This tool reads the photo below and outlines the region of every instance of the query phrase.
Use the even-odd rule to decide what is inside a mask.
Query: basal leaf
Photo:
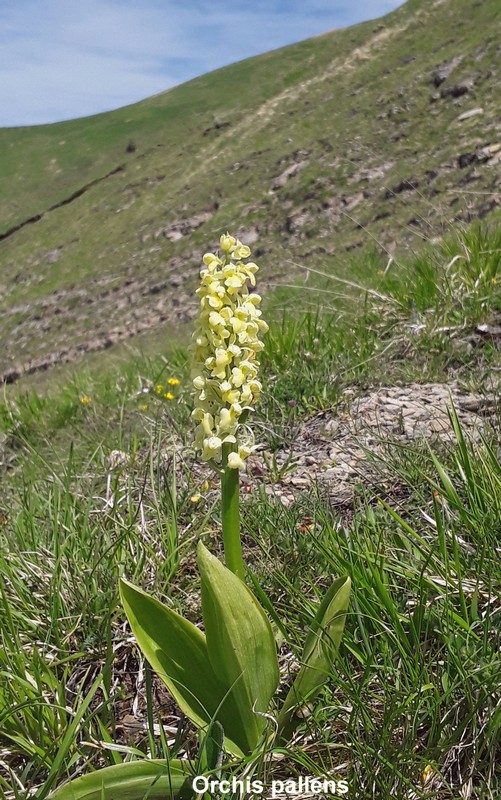
[[[283,739],[289,737],[299,720],[295,721],[293,715],[294,707],[314,697],[328,678],[334,660],[342,638],[351,590],[351,581],[349,577],[342,577],[335,581],[322,601],[310,626],[306,639],[301,660],[302,666],[292,685],[279,715],[279,730]]]
[[[226,685],[231,684],[241,723],[245,729],[246,749],[249,753],[257,744],[265,725],[265,719],[254,712],[268,712],[271,699],[277,687],[279,675],[275,641],[271,626],[265,613],[253,595],[240,578],[229,570],[200,543],[198,550],[198,560],[202,583],[202,609],[206,633],[209,658],[213,669]]]
[[[48,800],[146,800],[170,800],[186,800],[193,797],[192,781],[187,769],[187,765],[177,761],[170,762],[168,766],[165,761],[155,760],[145,760],[119,764],[89,773],[65,784],[51,794]]]
[[[214,717],[220,721],[225,733],[227,749],[235,755],[242,755],[241,745],[235,742],[241,739],[238,713],[230,687],[225,681],[223,676],[216,674],[210,662],[205,636],[198,628],[178,614],[127,581],[120,580],[120,593],[126,614],[139,647],[155,671],[168,687],[182,710],[199,727],[205,728]]]

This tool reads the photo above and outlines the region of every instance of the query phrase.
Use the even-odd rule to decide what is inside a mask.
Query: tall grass
[[[346,769],[352,794],[358,798],[387,797],[495,797],[496,747],[499,741],[500,613],[499,593],[501,576],[496,548],[499,537],[500,468],[492,446],[496,435],[475,443],[467,440],[453,412],[456,439],[438,456],[415,445],[393,451],[390,463],[395,478],[410,490],[400,511],[367,493],[359,502],[351,524],[335,518],[320,499],[303,498],[292,511],[278,504],[249,519],[248,532],[260,546],[259,569],[263,570],[263,582],[273,587],[273,605],[290,630],[299,632],[292,639],[293,652],[300,653],[301,631],[307,626],[313,598],[320,594],[329,575],[350,574],[353,581],[353,602],[344,642],[344,656],[333,674],[333,688],[311,710],[305,722],[306,751],[319,757],[321,765]],[[308,532],[301,523],[308,513]]]

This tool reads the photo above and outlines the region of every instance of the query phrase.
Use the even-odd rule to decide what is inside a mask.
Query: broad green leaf
[[[125,611],[138,645],[152,667],[169,689],[182,710],[198,727],[205,728],[214,718],[219,720],[224,729],[226,748],[235,755],[241,756],[243,752],[240,742],[242,738],[238,712],[231,689],[211,666],[205,636],[195,625],[127,581],[121,579],[120,592]]]
[[[193,797],[192,780],[188,772],[187,765],[175,760],[167,765],[165,761],[155,760],[145,760],[119,764],[89,773],[65,784],[51,794],[48,800],[168,800],[172,798],[176,800],[184,800]]]
[[[310,626],[303,651],[301,668],[292,685],[280,713],[278,723],[282,739],[289,737],[300,720],[294,720],[293,711],[297,705],[313,698],[327,680],[343,634],[351,587],[350,577],[342,577],[335,581],[322,601]]]
[[[224,685],[218,680],[209,662],[206,643],[204,634],[193,624],[140,589],[122,579],[120,583],[120,592],[123,605],[136,640],[141,650],[161,679],[165,682],[183,711],[199,726],[207,726],[225,693]],[[204,693],[204,699],[200,697],[202,689]]]
[[[226,685],[232,686],[241,725],[245,731],[247,752],[253,751],[267,722],[255,712],[268,712],[271,699],[278,685],[279,675],[276,647],[272,628],[264,611],[243,581],[229,570],[200,543],[198,549],[198,562],[201,575],[202,597],[202,609],[206,633],[209,658],[213,669]]]

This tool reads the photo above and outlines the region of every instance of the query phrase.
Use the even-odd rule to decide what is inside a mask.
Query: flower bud
[[[235,247],[236,243],[236,239],[228,233],[221,236],[220,239],[220,246],[223,251],[227,252],[231,252]]]

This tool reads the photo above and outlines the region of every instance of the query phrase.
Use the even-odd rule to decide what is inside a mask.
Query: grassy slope
[[[370,280],[362,261],[357,268],[343,251],[371,247],[377,240],[383,249],[418,243],[448,230],[454,217],[480,214],[496,190],[497,172],[488,162],[460,170],[456,156],[499,138],[494,99],[499,78],[495,65],[499,49],[500,12],[497,0],[434,3],[423,0],[408,3],[385,19],[329,34],[228,67],[133,106],[91,118],[42,127],[0,130],[0,166],[3,176],[0,200],[4,230],[72,195],[77,190],[123,164],[123,170],[102,181],[69,204],[48,213],[1,242],[2,337],[5,342],[0,371],[57,353],[71,345],[96,348],[189,315],[189,296],[202,251],[227,227],[243,234],[257,226],[264,279],[290,277],[292,260],[344,275],[355,270]],[[435,67],[459,54],[465,57],[448,82],[474,79],[473,89],[458,99],[448,97],[429,104]],[[189,220],[202,211],[208,216],[199,227],[189,223],[181,240],[169,241],[161,230],[176,220]],[[292,163],[303,165],[282,187],[273,189],[274,182]],[[458,115],[475,106],[484,106],[484,115],[459,124]],[[404,178],[420,188],[386,196]],[[385,170],[367,180],[360,171],[383,166]],[[130,140],[138,147],[134,153],[124,152]]]

